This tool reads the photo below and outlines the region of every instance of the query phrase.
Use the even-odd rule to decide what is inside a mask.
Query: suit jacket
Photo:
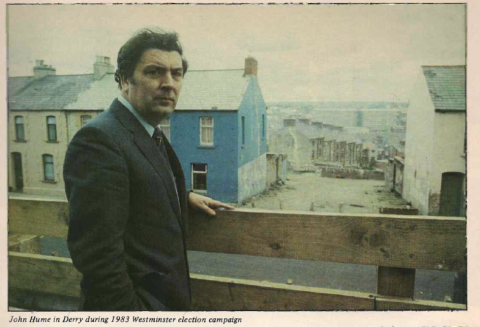
[[[69,222],[68,245],[74,266],[84,275],[81,285],[84,296],[83,310],[110,311],[149,310],[188,310],[190,302],[189,273],[186,252],[185,236],[187,229],[187,196],[183,172],[179,161],[167,140],[166,147],[169,159],[168,163],[146,130],[131,112],[115,99],[110,108],[79,130],[68,146],[64,167],[64,177],[69,207]],[[171,170],[167,167],[170,162]]]

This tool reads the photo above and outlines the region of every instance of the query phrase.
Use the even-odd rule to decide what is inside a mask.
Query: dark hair
[[[126,80],[132,76],[137,65],[141,57],[146,50],[153,49],[157,49],[167,51],[175,51],[179,53],[182,58],[183,76],[187,71],[188,67],[188,63],[184,57],[182,46],[178,38],[178,34],[174,32],[166,32],[160,29],[145,28],[137,32],[120,48],[117,59],[117,69],[115,73],[115,80],[118,84],[120,90],[122,79]]]

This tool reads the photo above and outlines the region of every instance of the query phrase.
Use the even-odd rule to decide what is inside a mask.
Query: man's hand
[[[217,215],[213,209],[223,208],[231,210],[235,208],[223,203],[201,195],[191,192],[189,194],[188,200],[190,207],[203,212],[211,216]]]

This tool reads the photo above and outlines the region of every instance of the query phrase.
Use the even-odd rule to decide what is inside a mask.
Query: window
[[[200,144],[203,145],[212,145],[214,144],[213,139],[213,130],[214,126],[213,117],[200,117]]]
[[[92,116],[88,115],[82,115],[81,118],[81,126],[83,126],[89,122],[92,118]]]
[[[53,142],[57,141],[56,119],[54,116],[53,116],[48,116],[47,119],[47,133],[48,141],[52,141]]]
[[[192,185],[193,191],[200,192],[207,192],[207,164],[195,163],[191,164],[192,170]]]
[[[245,117],[243,116],[241,117],[241,121],[242,137],[242,145],[245,145]]]
[[[162,120],[160,123],[160,129],[161,129],[168,140],[170,143],[170,117],[167,117],[163,119]]]
[[[25,140],[24,121],[24,120],[23,116],[17,116],[16,115],[15,120],[16,139],[17,140]]]
[[[263,113],[262,118],[262,135],[264,139],[266,135],[265,127],[266,123],[265,125],[265,116]]]
[[[44,176],[44,180],[47,181],[54,181],[54,167],[53,156],[51,155],[46,154],[44,155],[43,156]]]

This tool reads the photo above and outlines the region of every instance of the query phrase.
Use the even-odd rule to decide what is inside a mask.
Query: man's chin
[[[165,106],[163,105],[159,105],[154,108],[154,112],[158,113],[162,115],[168,115],[172,113],[175,109],[176,108],[172,105]]]

